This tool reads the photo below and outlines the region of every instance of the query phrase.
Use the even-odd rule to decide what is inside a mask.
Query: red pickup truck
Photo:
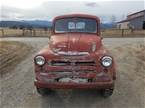
[[[112,56],[110,54],[107,49],[105,49],[102,43],[102,38],[100,35],[100,21],[98,17],[96,16],[81,14],[72,14],[70,15],[64,15],[56,17],[53,21],[53,25],[52,34],[49,41],[49,44],[37,53],[34,58],[35,72],[36,78],[34,82],[38,92],[42,95],[50,94],[52,89],[92,89],[101,90],[103,95],[103,96],[107,97],[113,94],[114,84],[116,77],[116,73],[114,60]]]

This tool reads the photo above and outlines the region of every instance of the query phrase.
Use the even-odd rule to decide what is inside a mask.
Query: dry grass
[[[4,28],[5,29],[0,29],[0,37],[28,37],[37,36],[35,37],[39,36],[43,37],[43,36],[47,37],[51,35],[51,31],[49,30],[45,31],[44,29],[37,29],[29,30],[25,29],[25,30],[18,29],[14,29]]]
[[[6,29],[2,29],[0,30],[0,36],[4,35],[3,34],[4,33],[5,36],[22,36],[23,31],[19,29],[20,30],[12,29],[4,28]],[[3,32],[2,34],[2,30],[3,30]]]
[[[116,59],[117,69],[118,73],[127,75],[128,77],[129,78],[133,80],[138,80],[136,79],[132,79],[136,77],[138,78],[138,79],[143,81],[145,85],[145,44],[141,43],[139,45],[139,43],[137,44],[129,44],[124,46],[126,47],[119,46],[121,47],[117,47],[110,49],[112,51],[110,51]]]
[[[29,52],[31,48],[31,47],[28,46],[23,43],[18,42],[14,41],[0,41],[0,71],[1,69],[0,74],[2,75],[7,72],[11,69],[13,69],[20,61],[26,57]]]
[[[32,31],[30,30],[23,30],[25,31],[18,29],[11,29],[6,28],[2,29],[1,29],[0,32],[0,36],[1,38],[4,33],[4,37],[14,37],[12,36],[21,37],[36,37],[40,36],[41,37],[49,37],[51,35],[51,31],[50,30],[46,31],[43,29],[33,29]],[[117,37],[141,37],[145,37],[145,30],[136,30],[132,32],[133,31],[126,29],[128,30],[124,30],[123,35],[123,36],[122,35],[122,30],[118,29],[105,29],[107,30],[102,30],[102,35],[104,38]],[[3,34],[2,31],[2,30],[3,30]]]
[[[102,36],[106,38],[107,36],[107,38],[110,37],[145,37],[145,30],[135,30],[133,31],[128,29],[121,31],[123,30],[117,29],[108,29],[106,30],[102,30]]]

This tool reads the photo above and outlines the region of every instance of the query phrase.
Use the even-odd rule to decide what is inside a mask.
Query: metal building
[[[140,11],[129,15],[128,15],[126,19],[117,23],[117,28],[120,29],[144,29],[145,31],[145,10]]]

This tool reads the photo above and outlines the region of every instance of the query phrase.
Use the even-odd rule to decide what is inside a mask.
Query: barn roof
[[[136,12],[127,16],[127,19],[117,22],[118,23],[128,22],[132,20],[143,16],[143,15],[131,18],[129,18],[129,17],[142,12],[145,12],[145,10],[141,10],[143,11]]]
[[[141,10],[143,11],[136,12],[129,15],[128,16],[128,17],[139,13],[145,12],[145,10]]]

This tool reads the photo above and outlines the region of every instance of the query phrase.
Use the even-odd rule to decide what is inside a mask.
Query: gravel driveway
[[[94,90],[56,90],[49,96],[43,97],[38,94],[37,93],[34,86],[33,82],[34,78],[33,59],[33,55],[43,47],[48,44],[48,39],[46,38],[1,38],[0,40],[7,40],[11,41],[13,40],[23,42],[33,47],[33,48],[24,60],[20,62],[17,66],[3,77],[0,78],[0,88],[1,86],[0,92],[1,108],[145,108],[145,80],[142,73],[142,76],[136,75],[136,72],[132,71],[131,73],[131,68],[121,67],[118,68],[116,86],[114,93],[110,98],[105,98],[101,97],[99,93]],[[145,38],[105,38],[103,41],[106,47],[110,48],[121,47],[126,47],[126,44],[130,44],[134,43],[139,44],[145,44]],[[115,56],[120,56],[120,54],[119,54]],[[142,68],[144,69],[144,65]]]

